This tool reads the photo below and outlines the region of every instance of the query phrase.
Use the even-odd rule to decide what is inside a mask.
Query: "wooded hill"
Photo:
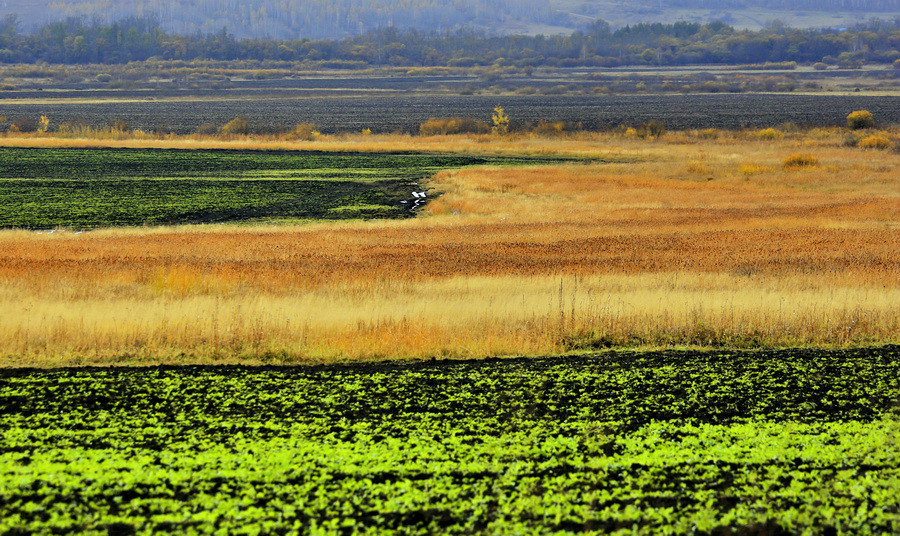
[[[32,0],[0,0],[0,17],[10,14],[18,15],[21,31],[32,31],[49,23],[76,17],[105,24],[128,18],[154,18],[165,31],[177,34],[215,33],[223,28],[236,37],[295,39],[341,38],[364,34],[374,29],[389,27],[434,31],[465,29],[504,34],[568,33],[602,19],[620,25],[659,21],[709,22],[715,20],[730,22],[756,20],[760,25],[775,19],[791,22],[798,10],[819,13],[818,19],[804,22],[804,26],[846,26],[845,19],[834,19],[834,13],[861,13],[864,21],[872,16],[893,18],[900,14],[900,0],[628,0],[419,0]],[[755,10],[750,18],[739,16],[740,10]]]
[[[241,37],[300,38],[336,38],[361,34],[376,28],[393,27],[443,31],[465,27],[486,29],[518,22],[548,21],[553,17],[549,0],[231,0],[90,0],[81,1],[7,0],[0,3],[0,13],[17,14],[26,29],[72,17],[81,17],[107,24],[130,17],[154,17],[166,31],[181,34],[210,33],[226,28],[229,33]]]
[[[764,64],[768,62],[820,62],[854,68],[866,62],[893,63],[900,60],[900,23],[875,22],[845,31],[802,30],[779,27],[759,31],[739,30],[721,22],[709,23],[642,24],[614,30],[600,21],[584,31],[552,36],[493,36],[471,31],[432,33],[386,29],[339,40],[306,40],[238,39],[223,30],[213,34],[188,36],[166,33],[151,20],[131,19],[109,25],[87,24],[77,20],[51,24],[32,34],[19,34],[13,20],[0,21],[0,63],[120,63],[150,59],[171,60],[267,60],[317,63],[324,68],[362,68],[381,65],[470,67],[482,66],[530,68],[540,66],[592,66],[718,64]]]

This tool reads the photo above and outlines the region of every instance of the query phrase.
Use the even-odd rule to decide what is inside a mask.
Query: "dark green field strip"
[[[422,168],[441,169],[483,164],[506,160],[515,161],[522,159],[490,158],[444,155],[377,153],[336,153],[301,151],[210,150],[126,149],[55,149],[33,148],[0,148],[0,178],[77,179],[156,177],[237,176],[243,172],[259,170],[316,170],[357,169],[380,170],[385,177],[409,177],[422,178]]]
[[[563,161],[559,159],[436,155],[420,154],[336,153],[285,151],[79,149],[0,148],[0,228],[48,229],[58,227],[85,229],[110,226],[197,223],[287,221],[319,219],[400,218],[414,215],[401,201],[412,199],[411,191],[420,189],[419,182],[441,170],[476,165],[516,165]]]
[[[287,219],[339,219],[344,212],[333,209],[365,204],[371,207],[355,212],[355,217],[403,217],[409,212],[401,209],[397,200],[404,198],[406,188],[388,182],[371,184],[346,181],[271,180],[231,180],[179,179],[175,180],[16,181],[0,180],[0,207],[15,207],[15,210],[0,210],[0,227],[14,227],[39,229],[56,227],[83,228],[156,224],[208,223],[235,221]]]
[[[863,350],[623,354],[557,359],[281,368],[205,367],[126,369],[0,370],[0,534],[51,533],[254,533],[252,523],[264,533],[395,534],[609,533],[730,534],[895,534],[900,530],[900,347]]]

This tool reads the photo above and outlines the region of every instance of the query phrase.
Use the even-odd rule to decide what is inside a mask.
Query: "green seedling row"
[[[846,351],[668,352],[519,360],[306,367],[170,367],[134,369],[8,370],[0,372],[0,534],[877,534],[898,534],[900,525],[900,347]]]

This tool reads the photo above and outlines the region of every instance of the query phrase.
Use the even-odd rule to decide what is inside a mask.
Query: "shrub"
[[[664,135],[666,131],[666,127],[664,123],[658,120],[654,120],[642,125],[639,131],[642,137],[655,139]]]
[[[819,165],[818,159],[812,155],[803,153],[798,153],[790,156],[783,161],[783,169],[794,169],[814,167]]]
[[[860,69],[863,65],[863,60],[859,58],[848,56],[849,53],[845,52],[839,56],[838,60],[838,64],[839,68],[844,69]]]
[[[893,67],[893,69],[900,70],[900,59],[898,59],[894,61],[892,65]]]
[[[38,128],[38,121],[32,118],[28,117],[21,117],[23,118],[18,118],[13,121],[10,130],[16,132],[35,132]]]
[[[565,122],[560,121],[558,122],[549,122],[542,120],[540,120],[537,125],[532,128],[532,133],[542,136],[552,136],[562,134],[566,128]]]
[[[420,125],[419,131],[421,135],[426,136],[458,134],[467,133],[484,134],[490,132],[491,128],[489,124],[485,122],[469,118],[431,118]]]
[[[858,133],[850,132],[845,136],[843,140],[842,145],[846,147],[857,147],[862,137]]]
[[[756,137],[766,140],[774,140],[781,139],[785,136],[781,132],[773,128],[767,128],[761,130],[756,133]]]
[[[224,125],[221,130],[224,135],[247,135],[250,131],[248,120],[244,117],[236,117]]]
[[[642,124],[639,128],[620,126],[617,130],[627,138],[655,139],[663,136],[666,132],[666,125],[660,121],[655,120]]]
[[[860,140],[857,145],[859,148],[868,149],[890,149],[893,145],[890,139],[882,135],[871,135]]]
[[[714,128],[707,128],[709,129],[704,129],[697,132],[697,137],[701,139],[718,139],[722,133],[718,129]]]
[[[210,122],[206,122],[199,125],[196,131],[197,135],[213,135],[217,133],[219,129],[216,125]]]
[[[747,177],[760,174],[771,171],[769,167],[753,163],[744,163],[740,165],[739,170],[741,174]]]
[[[818,71],[820,71],[827,70],[828,67],[826,63],[820,62],[816,62],[818,63],[813,64],[813,68]]]
[[[59,136],[68,137],[89,137],[84,134],[91,130],[88,124],[84,120],[78,119],[73,119],[61,123],[58,127],[57,131]]]
[[[570,132],[583,130],[583,125],[581,122],[575,123],[560,121],[552,122],[541,120],[531,130],[532,133],[539,136],[555,136]]]
[[[873,114],[866,110],[859,110],[850,113],[847,117],[847,123],[848,127],[855,130],[862,129],[871,128],[875,126],[875,122]]]
[[[110,74],[102,73],[98,74],[95,78],[98,82],[105,83],[112,81],[112,77]]]
[[[831,139],[834,136],[835,130],[831,128],[816,127],[805,131],[805,136],[810,139],[825,140]]]
[[[307,141],[313,141],[319,138],[321,134],[317,129],[315,123],[298,123],[291,132],[291,137],[298,140]]]

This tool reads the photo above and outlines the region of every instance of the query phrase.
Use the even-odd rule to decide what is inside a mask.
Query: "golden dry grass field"
[[[283,226],[201,226],[43,234],[11,230],[0,232],[0,366],[150,363],[265,362],[321,362],[382,359],[544,354],[611,347],[710,346],[849,346],[900,342],[900,154],[891,150],[867,150],[841,145],[845,133],[835,128],[766,139],[747,133],[670,133],[654,142],[615,134],[585,134],[549,139],[529,137],[326,137],[313,143],[266,140],[55,140],[47,138],[6,138],[2,145],[237,147],[367,151],[408,150],[519,154],[558,154],[601,157],[619,163],[580,163],[524,168],[472,168],[441,173],[426,182],[432,198],[418,219]],[[819,163],[796,167],[782,165],[796,153],[809,154]]]

